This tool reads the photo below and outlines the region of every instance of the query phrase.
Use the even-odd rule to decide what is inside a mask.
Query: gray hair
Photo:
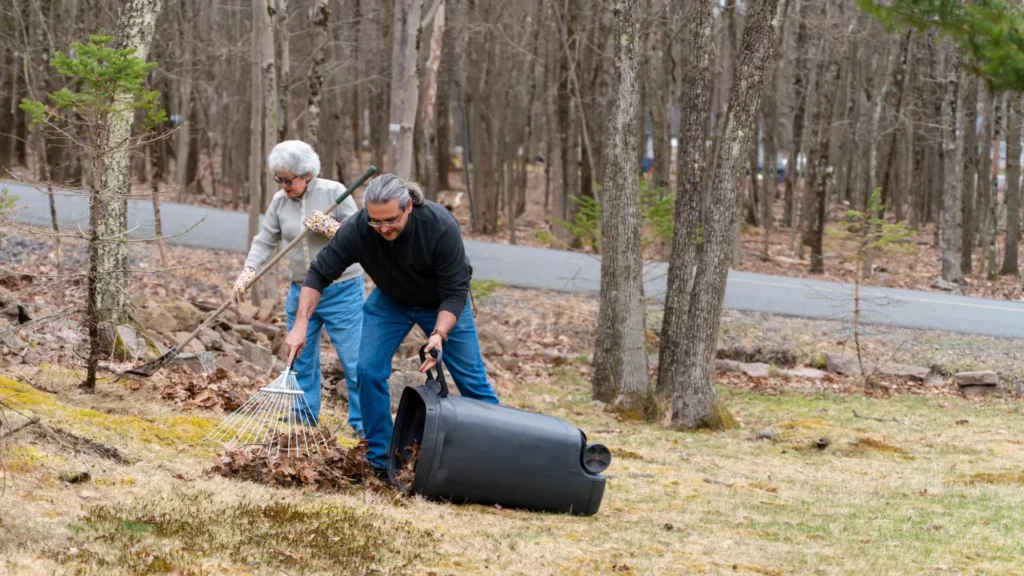
[[[312,178],[318,178],[320,170],[320,158],[309,144],[298,140],[287,140],[279,143],[273,148],[268,157],[268,164],[270,171],[275,173],[281,171],[288,172],[296,176],[309,174]]]
[[[371,181],[365,193],[363,204],[384,204],[397,199],[400,210],[405,210],[411,200],[414,207],[424,204],[424,194],[422,190],[417,184],[405,182],[393,174],[385,174]]]

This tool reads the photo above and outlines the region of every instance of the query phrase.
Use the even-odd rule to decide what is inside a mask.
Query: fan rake
[[[321,427],[317,418],[313,415],[297,382],[292,366],[288,366],[274,381],[260,390],[203,438],[203,442],[213,440],[222,443],[235,450],[243,450],[253,457],[282,458],[296,457],[305,458],[315,453],[323,453],[328,449],[330,433]]]

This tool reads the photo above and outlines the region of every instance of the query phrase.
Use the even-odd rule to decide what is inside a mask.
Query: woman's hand
[[[233,289],[232,295],[234,302],[239,303],[244,301],[248,292],[247,285],[252,279],[256,275],[256,271],[250,267],[245,267],[236,280]]]
[[[332,238],[340,226],[340,223],[332,217],[324,214],[321,211],[317,210],[303,220],[304,225],[311,231],[318,233],[328,238]]]

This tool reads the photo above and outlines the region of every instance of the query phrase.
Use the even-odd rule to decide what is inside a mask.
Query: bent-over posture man
[[[387,380],[392,372],[392,358],[415,323],[428,335],[426,351],[443,350],[443,360],[462,396],[498,404],[487,377],[468,300],[471,272],[457,221],[445,208],[435,202],[425,201],[421,189],[388,173],[373,180],[367,187],[362,208],[347,219],[312,263],[301,290],[295,322],[285,341],[289,358],[301,352],[306,343],[306,323],[317,306],[322,290],[353,264],[359,263],[376,285],[364,304],[357,373],[362,419],[368,445],[367,457],[377,476],[386,477],[387,452],[393,429]],[[421,373],[434,367],[435,361],[429,354],[420,368]]]

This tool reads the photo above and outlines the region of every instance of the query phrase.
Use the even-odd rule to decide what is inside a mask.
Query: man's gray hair
[[[268,165],[271,172],[288,172],[297,177],[308,174],[315,179],[319,176],[320,168],[320,158],[309,144],[298,140],[287,140],[279,143],[273,148],[268,157]]]
[[[422,205],[424,201],[424,194],[421,188],[415,183],[408,183],[392,174],[385,174],[371,181],[367,188],[363,201],[364,204],[384,204],[397,199],[400,210],[405,210],[411,200],[414,206]]]

